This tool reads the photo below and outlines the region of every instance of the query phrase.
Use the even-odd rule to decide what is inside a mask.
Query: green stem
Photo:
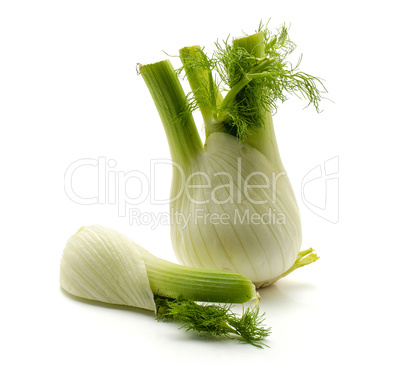
[[[234,102],[235,99],[238,94],[247,84],[251,82],[252,78],[252,77],[246,74],[245,74],[241,80],[234,85],[226,95],[222,102],[221,107],[222,109],[226,109],[230,104]]]
[[[172,159],[183,167],[188,167],[190,159],[203,149],[202,143],[193,118],[191,114],[187,112],[189,107],[188,102],[182,87],[172,66],[169,60],[165,60],[157,63],[146,65],[141,65],[139,69],[142,76],[151,94],[163,124],[170,148]]]
[[[243,276],[238,274],[217,270],[189,267],[175,264],[153,256],[150,254],[143,256],[152,292],[156,295],[176,299],[185,299],[206,302],[231,303],[244,303],[256,297],[255,287],[252,282]]]
[[[222,103],[222,96],[213,78],[212,71],[210,67],[208,59],[200,47],[201,46],[194,46],[182,48],[179,52],[182,63],[189,83],[194,95],[194,98],[200,110],[204,121],[206,137],[217,130],[215,122],[217,107]]]
[[[273,125],[272,116],[270,112],[266,110],[264,120],[264,128],[252,131],[244,140],[245,143],[257,149],[272,162],[272,160],[276,161],[278,172],[284,169],[280,157]],[[270,60],[265,57],[264,32],[260,32],[255,34],[234,40],[232,45],[235,47],[242,48],[259,59],[262,59],[261,63],[257,65],[253,73],[248,74],[249,82],[265,70],[266,65],[269,65]]]
[[[295,262],[292,267],[291,267],[286,271],[285,272],[268,283],[260,285],[259,287],[265,287],[288,275],[295,270],[302,267],[312,263],[318,260],[319,258],[312,248],[309,248],[309,249],[299,252]]]
[[[233,48],[242,48],[244,49],[257,58],[261,58],[265,56],[264,45],[264,34],[260,32],[253,35],[233,40]],[[265,60],[258,65],[254,68],[253,72],[249,73],[245,73],[241,80],[231,87],[230,91],[228,92],[223,100],[220,108],[223,110],[227,108],[230,104],[234,102],[236,97],[243,88],[252,81],[252,79],[259,76],[259,72],[264,71],[266,64]]]
[[[251,146],[261,152],[268,160],[268,161],[274,165],[274,169],[279,173],[280,172],[285,171],[281,158],[278,146],[274,129],[272,116],[270,112],[266,110],[264,118],[264,127],[258,130],[251,133],[244,139],[245,143]]]
[[[229,107],[231,103],[235,101],[236,97],[244,87],[250,83],[253,79],[266,76],[266,73],[264,73],[265,68],[268,66],[271,60],[269,59],[264,59],[261,63],[255,66],[249,73],[245,73],[241,80],[234,85],[226,95],[221,104],[221,107],[223,110]]]
[[[259,32],[252,35],[237,39],[233,40],[233,47],[236,48],[240,47],[244,49],[248,52],[254,56],[258,58],[265,56],[264,33],[263,32]]]

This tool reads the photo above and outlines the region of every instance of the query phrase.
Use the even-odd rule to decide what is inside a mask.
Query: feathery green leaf
[[[214,123],[221,126],[221,130],[236,136],[243,141],[251,133],[264,127],[265,116],[266,112],[275,113],[279,102],[285,102],[291,93],[305,99],[319,111],[320,96],[327,91],[321,79],[300,71],[301,56],[295,66],[286,60],[296,47],[295,43],[290,40],[287,27],[283,26],[273,33],[268,29],[268,25],[260,24],[256,34],[233,40],[231,44],[228,37],[223,43],[216,42],[216,48],[210,59],[201,47],[184,48],[181,56],[183,65],[179,72],[185,71],[188,76],[196,79],[197,86],[193,90],[191,97],[189,112],[197,108],[202,110],[208,109],[214,117]],[[217,102],[221,92],[225,95],[221,101]]]
[[[155,297],[155,301],[157,308],[158,320],[166,320],[170,319],[183,324],[181,328],[188,330],[192,330],[212,336],[220,336],[231,337],[233,334],[238,340],[261,348],[267,346],[263,341],[270,333],[270,328],[263,327],[264,314],[260,315],[258,307],[251,308],[247,308],[243,315],[239,317],[230,310],[231,305],[207,304],[201,304],[188,300],[181,300],[159,297]]]

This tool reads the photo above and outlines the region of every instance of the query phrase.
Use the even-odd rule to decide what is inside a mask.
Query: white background
[[[401,305],[400,297],[401,243],[401,138],[400,12],[395,1],[252,1],[207,1],[192,3],[188,1],[2,1],[0,8],[0,51],[1,259],[0,264],[1,322],[1,380],[129,380],[143,377],[185,379],[212,379],[329,380],[380,379],[400,381]],[[149,173],[151,159],[170,158],[161,122],[142,79],[136,73],[136,62],[147,63],[167,58],[163,51],[173,55],[184,46],[202,44],[210,52],[216,40],[253,32],[261,21],[271,19],[271,27],[291,23],[290,36],[298,45],[297,54],[303,53],[303,70],[325,79],[331,101],[323,101],[320,115],[296,98],[282,105],[274,119],[280,151],[298,199],[303,220],[304,248],[313,246],[322,258],[262,292],[261,309],[273,331],[264,350],[232,341],[211,341],[177,330],[177,324],[157,323],[152,313],[87,304],[72,299],[60,290],[58,282],[59,263],[66,240],[82,225],[100,223],[122,231],[158,256],[175,261],[167,226],[130,225],[129,217],[119,216],[116,204],[78,205],[64,191],[64,173],[74,161],[85,158],[115,160],[114,172],[138,170]],[[325,186],[325,177],[309,184],[303,201],[301,192],[304,175],[333,157],[339,158],[339,170]],[[88,167],[74,178],[75,192],[89,196],[97,193],[96,172]],[[170,170],[157,175],[159,197],[169,195]],[[151,205],[149,198],[138,207],[142,212],[167,213],[167,205]],[[309,202],[322,207],[328,189],[327,208],[316,214],[307,206]]]

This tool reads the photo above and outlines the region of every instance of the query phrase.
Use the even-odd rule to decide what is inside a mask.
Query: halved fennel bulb
[[[270,333],[270,329],[264,326],[264,314],[260,314],[257,304],[259,299],[253,283],[241,275],[223,271],[189,267],[176,264],[157,258],[126,236],[112,229],[98,225],[94,225],[82,228],[69,239],[63,253],[60,268],[60,286],[69,293],[82,298],[108,303],[148,309],[155,312],[162,321],[172,320],[182,324],[182,328],[195,331],[212,336],[235,337],[239,340],[261,348],[265,346],[264,340]],[[257,299],[253,307],[248,307],[240,317],[230,310],[230,303],[243,303],[255,298]],[[225,303],[215,304],[210,302]],[[198,303],[198,301],[210,303]]]
[[[154,296],[182,300],[191,300],[207,302],[236,303],[243,303],[257,297],[254,284],[242,275],[211,269],[192,268],[172,263],[154,256],[128,237],[112,229],[99,225],[93,225],[82,228],[69,239],[64,250],[60,267],[60,285],[67,292],[81,298],[107,303],[141,308],[156,311]]]

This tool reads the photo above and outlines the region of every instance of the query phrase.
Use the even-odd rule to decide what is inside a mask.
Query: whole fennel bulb
[[[299,71],[298,66],[290,67],[285,59],[295,46],[289,39],[287,29],[283,26],[274,36],[262,24],[256,34],[234,40],[232,46],[225,42],[222,46],[216,43],[217,49],[212,58],[208,58],[199,46],[184,48],[179,52],[184,72],[192,90],[192,98],[186,97],[177,76],[168,60],[148,65],[140,65],[139,70],[152,96],[164,126],[174,164],[171,193],[171,237],[176,256],[180,262],[188,266],[220,269],[244,275],[259,287],[265,286],[288,274],[295,269],[315,261],[318,257],[311,249],[299,252],[302,241],[301,219],[293,190],[281,160],[275,136],[272,117],[277,102],[286,100],[286,93],[299,93],[317,108],[321,91],[316,87],[323,84],[318,79]],[[201,111],[205,126],[206,141],[202,144],[191,113],[197,108]],[[221,83],[226,89],[223,96]]]

